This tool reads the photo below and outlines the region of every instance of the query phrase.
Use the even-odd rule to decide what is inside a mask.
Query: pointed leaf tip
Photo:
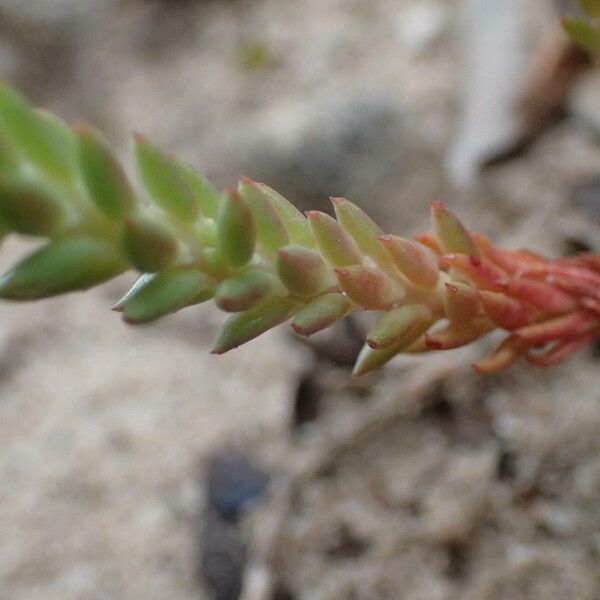
[[[122,296],[122,298],[111,307],[111,310],[117,312],[122,312],[126,303],[143,287],[152,279],[157,275],[154,273],[145,273],[140,275],[129,290]]]
[[[382,349],[376,349],[372,348],[366,343],[360,352],[353,369],[352,374],[352,378],[358,378],[378,369],[402,352],[402,347],[398,348],[395,344]]]
[[[356,265],[362,263],[362,256],[359,247],[355,241],[340,223],[325,213],[318,211],[308,211],[306,214],[315,238],[320,249],[326,260],[334,266],[342,267],[349,265]]]
[[[379,320],[371,329],[367,335],[367,344],[372,348],[381,349],[394,345],[399,349],[410,345],[426,331],[433,322],[433,316],[431,311],[427,306],[418,304],[408,304],[390,311],[383,316]]]
[[[54,241],[31,254],[2,276],[0,280],[0,297],[11,300],[34,300],[77,290],[84,290],[108,280],[123,272],[126,268],[125,262],[116,254],[114,249],[110,244],[85,236],[78,236]]]
[[[164,271],[150,278],[136,282],[135,289],[123,299],[123,318],[127,323],[136,325],[146,323],[175,312],[192,304],[200,303],[212,297],[215,284],[214,280],[202,273],[192,269],[178,268]]]
[[[494,374],[508,367],[520,358],[527,351],[527,345],[515,335],[510,335],[502,341],[493,352],[483,359],[472,365],[475,370],[481,374]]]
[[[287,233],[290,242],[312,248],[316,245],[311,229],[307,220],[301,212],[287,199],[264,183],[255,183],[257,189],[263,193],[277,213]]]
[[[7,139],[21,157],[26,159],[53,179],[61,183],[72,182],[76,174],[75,140],[73,131],[57,118],[44,111],[37,111],[32,108],[22,95],[8,85],[1,85],[0,90],[0,127]]]
[[[266,299],[256,306],[246,311],[234,314],[226,321],[218,340],[211,353],[216,354],[223,354],[255,338],[290,318],[298,306],[298,301],[288,298],[280,298],[274,297]]]
[[[363,253],[369,256],[381,267],[385,269],[392,267],[392,261],[389,255],[377,240],[377,237],[383,234],[382,230],[361,208],[344,198],[331,198],[334,208],[337,220],[350,235]]]
[[[444,300],[444,304],[446,315],[453,325],[457,327],[469,325],[480,311],[480,304],[476,287],[462,282],[453,281],[445,283],[446,293]]]
[[[200,212],[205,216],[211,219],[216,218],[222,199],[221,194],[209,180],[200,172],[185,161],[177,156],[173,156],[172,160],[182,176],[187,182],[191,190],[197,204],[200,208]]]
[[[470,234],[466,228],[453,212],[448,209],[442,202],[435,201],[431,203],[431,211],[433,226],[437,237],[444,251],[448,253],[458,253],[473,256],[479,256],[479,252]]]
[[[268,195],[254,182],[247,178],[240,178],[238,189],[239,193],[247,203],[255,219],[257,235],[257,240],[263,249],[272,254],[280,248],[289,242],[288,235],[283,223],[273,205]]]
[[[448,350],[464,346],[478,339],[493,330],[494,326],[485,318],[478,318],[467,324],[457,324],[451,323],[446,327],[438,331],[425,334],[425,343],[427,347],[433,350]]]
[[[170,159],[142,136],[134,133],[134,150],[136,162],[140,178],[152,200],[173,216],[183,221],[190,222],[195,220],[199,214],[198,206],[188,180],[182,174],[174,161]]]
[[[135,195],[121,166],[100,134],[91,127],[85,124],[79,124],[75,129],[77,135],[80,167],[85,185],[93,202],[110,219],[117,220],[132,210],[135,205]]]

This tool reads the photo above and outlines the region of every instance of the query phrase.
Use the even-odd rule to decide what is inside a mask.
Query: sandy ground
[[[321,206],[327,196],[345,193],[375,213],[389,230],[410,234],[426,224],[428,198],[442,197],[460,209],[467,223],[510,245],[525,245],[554,255],[564,252],[566,238],[577,238],[598,249],[597,224],[571,208],[569,188],[598,172],[598,148],[591,135],[571,118],[548,132],[527,155],[487,172],[469,192],[457,192],[446,184],[441,165],[456,126],[463,76],[457,46],[457,2],[339,0],[170,2],[52,0],[0,0],[0,16],[12,15],[14,36],[0,31],[0,73],[21,87],[33,100],[71,119],[87,119],[101,126],[126,157],[128,134],[135,129],[195,162],[220,185],[233,182],[240,171],[276,184],[301,206]],[[173,599],[210,598],[196,578],[203,489],[200,476],[209,453],[227,444],[272,456],[286,433],[297,376],[310,365],[309,352],[283,331],[273,332],[224,358],[206,354],[222,319],[211,307],[192,308],[149,328],[127,329],[108,308],[133,278],[129,275],[89,293],[23,306],[0,304],[0,599]],[[331,473],[305,487],[286,526],[282,578],[298,600],[519,600],[598,600],[600,596],[600,404],[596,357],[588,352],[548,373],[518,367],[488,380],[461,370],[441,384],[438,401],[418,415],[400,419],[375,438],[344,455]],[[368,395],[326,388],[325,413],[331,417],[402,387],[407,367],[398,364],[370,382]],[[3,266],[23,252],[23,243],[11,240],[3,247]]]

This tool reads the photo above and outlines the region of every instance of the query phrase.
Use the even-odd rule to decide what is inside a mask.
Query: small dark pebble
[[[292,428],[297,430],[308,424],[315,422],[319,414],[323,391],[314,371],[314,369],[300,377],[296,390],[294,401],[293,419]]]
[[[225,519],[235,519],[243,512],[260,501],[267,488],[269,480],[268,474],[245,456],[234,452],[226,452],[215,455],[209,462],[207,476],[207,488],[208,504]]]
[[[504,481],[514,480],[517,475],[517,458],[514,453],[506,449],[503,449],[499,452],[496,467],[497,476],[499,480]]]
[[[430,417],[437,422],[450,422],[454,420],[456,416],[456,411],[453,404],[446,395],[444,390],[443,383],[438,383],[429,394],[424,403],[425,407],[422,412],[422,417],[426,418]]]
[[[327,554],[330,558],[340,560],[357,558],[363,555],[369,549],[369,542],[357,535],[350,528],[347,524],[342,523],[336,532],[335,538],[332,544],[327,548]]]
[[[295,600],[295,596],[293,592],[285,585],[280,582],[276,587],[272,596],[270,600]]]
[[[205,514],[200,546],[201,555],[200,566],[202,579],[210,591],[213,600],[237,600],[241,592],[243,576],[246,560],[246,550],[238,523],[227,521],[215,511],[208,509]]]
[[[593,248],[588,241],[580,238],[569,237],[564,240],[563,243],[564,252],[562,253],[566,256],[571,256],[575,254],[585,253],[592,252]]]
[[[468,547],[463,543],[449,543],[446,548],[448,560],[448,564],[446,570],[446,575],[452,579],[461,579],[466,575],[468,558]]]
[[[595,219],[600,220],[600,177],[596,177],[583,183],[574,186],[571,191],[571,201],[574,206],[582,211],[589,217]]]

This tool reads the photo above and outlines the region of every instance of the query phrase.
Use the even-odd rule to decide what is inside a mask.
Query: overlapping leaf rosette
[[[0,297],[13,300],[33,300],[97,285],[133,268],[142,274],[129,292],[114,306],[129,324],[145,323],[210,299],[222,310],[231,313],[212,352],[222,354],[289,320],[298,335],[309,336],[327,328],[354,311],[380,312],[354,368],[357,377],[376,369],[398,354],[447,350],[468,344],[499,328],[508,333],[497,349],[474,366],[481,372],[496,372],[522,356],[537,367],[555,364],[600,334],[600,256],[586,255],[552,261],[525,251],[510,252],[496,248],[482,235],[470,233],[442,203],[432,203],[433,228],[413,241],[384,233],[359,207],[342,198],[331,199],[336,218],[315,210],[303,215],[285,197],[263,184],[242,178],[237,188],[220,193],[204,177],[178,157],[166,155],[141,136],[134,136],[134,157],[143,195],[136,192],[100,134],[88,126],[69,127],[53,116],[32,109],[22,97],[7,86],[0,87],[0,224],[3,232],[43,237],[45,242],[0,279]]]

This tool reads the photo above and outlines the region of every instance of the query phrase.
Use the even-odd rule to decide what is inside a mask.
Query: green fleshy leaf
[[[408,304],[390,311],[381,317],[377,323],[373,326],[367,335],[367,344],[373,348],[382,349],[392,345],[405,347],[411,344],[427,330],[432,323],[433,315],[428,307],[418,304]]]
[[[284,322],[292,316],[298,306],[298,302],[294,299],[273,297],[268,298],[258,305],[246,311],[232,315],[226,322],[219,338],[212,352],[214,354],[222,354],[239,346],[257,337],[272,328]]]
[[[437,258],[430,249],[417,242],[413,242],[393,235],[383,235],[378,238],[379,241],[390,255],[394,263],[399,270],[410,282],[419,287],[426,289],[431,289],[437,284],[439,276],[439,270],[437,262]]]
[[[177,239],[163,226],[141,215],[129,216],[125,221],[122,240],[124,250],[135,268],[142,272],[156,272],[162,270],[171,265],[177,256],[178,248]]]
[[[377,238],[384,233],[380,227],[361,209],[351,202],[343,198],[331,198],[337,218],[339,222],[354,239],[363,253],[369,255],[380,266],[384,268],[388,268],[392,266],[392,259],[386,250],[382,247]]]
[[[352,374],[353,377],[360,377],[380,368],[400,353],[411,348],[411,344],[420,339],[422,334],[432,323],[431,321],[423,320],[418,326],[405,337],[401,336],[388,345],[382,348],[373,348],[368,343],[364,345],[355,363]],[[375,328],[378,328],[376,323]]]
[[[226,193],[217,218],[218,236],[217,249],[231,267],[241,267],[248,263],[252,257],[255,249],[256,237],[256,230],[253,216],[248,206],[241,196],[235,190],[231,190]]]
[[[311,228],[320,250],[327,261],[331,264],[339,267],[351,265],[357,265],[362,263],[362,255],[357,244],[347,231],[334,219],[325,213],[318,211],[309,211],[307,214]]]
[[[206,247],[201,252],[202,257],[201,262],[203,270],[215,276],[220,279],[226,277],[232,273],[232,270],[226,260],[218,249],[214,247]]]
[[[23,260],[0,278],[0,297],[12,300],[33,300],[73,291],[86,289],[111,279],[125,270],[126,265],[109,244],[92,238],[82,236],[62,239],[50,243]]]
[[[199,215],[199,210],[195,197],[188,180],[182,174],[180,170],[173,160],[167,157],[157,148],[140,135],[136,135],[134,139],[134,150],[136,162],[140,178],[153,201],[173,216],[185,222],[193,222]]]
[[[80,126],[77,131],[80,166],[84,181],[91,198],[100,211],[111,220],[118,220],[135,208],[135,195],[122,168],[99,133],[87,126]]]
[[[272,293],[275,288],[277,283],[275,278],[272,274],[262,270],[246,270],[238,275],[221,282],[217,288],[215,295],[215,302],[220,309],[229,312],[238,312],[250,309]]]
[[[436,235],[444,252],[449,253],[458,253],[477,257],[481,256],[473,241],[469,232],[455,214],[451,211],[441,202],[431,202],[431,209],[432,221]]]
[[[63,205],[52,190],[41,184],[19,178],[7,178],[0,180],[0,220],[12,231],[27,235],[36,235],[51,236],[59,231],[66,222],[66,212]]]
[[[269,200],[277,213],[286,230],[291,242],[311,248],[315,248],[315,241],[309,223],[305,217],[293,204],[280,194],[268,186],[262,183],[256,183],[256,185],[265,195]]]
[[[328,293],[317,298],[301,309],[296,315],[293,320],[292,327],[297,334],[304,336],[309,336],[325,329],[346,316],[355,306],[344,294],[338,293]]]
[[[68,127],[56,118],[46,113],[33,111],[23,97],[7,85],[0,82],[0,127],[7,139],[22,156],[48,175],[64,183],[72,181],[76,168],[74,136]]]
[[[56,160],[60,162],[65,173],[65,177],[72,182],[76,182],[79,178],[79,170],[77,150],[77,141],[75,133],[73,129],[55,115],[47,111],[38,109],[35,113],[40,122],[45,133],[39,135],[46,135],[52,147],[55,154]]]
[[[241,179],[238,187],[238,191],[250,208],[255,219],[257,234],[257,240],[263,249],[270,253],[271,255],[281,247],[288,243],[289,239],[283,224],[277,212],[270,201],[267,195],[252,181],[245,178]]]
[[[182,174],[186,179],[194,195],[196,201],[200,207],[202,214],[210,218],[215,218],[218,213],[222,198],[220,193],[205,176],[183,160],[175,156],[174,160],[176,165]]]
[[[139,287],[133,295],[124,302],[123,309],[123,317],[126,322],[133,324],[139,324],[148,322],[177,311],[187,306],[205,301],[211,298],[214,292],[215,281],[203,273],[192,269],[181,268],[161,272]]]
[[[367,374],[381,367],[397,355],[403,350],[403,346],[392,345],[382,349],[376,349],[372,348],[366,343],[362,349],[357,359],[352,372],[352,376],[356,378]]]
[[[335,272],[341,286],[347,295],[357,304],[368,310],[388,310],[402,299],[405,293],[402,287],[384,273],[376,268],[363,265],[351,265],[353,266],[335,268]]]
[[[128,301],[136,295],[138,291],[139,291],[157,275],[156,273],[144,273],[139,276],[132,286],[122,297],[111,309],[116,312],[122,312],[124,308]]]
[[[294,295],[310,297],[318,294],[324,289],[329,280],[327,267],[319,254],[315,251],[299,245],[292,244],[282,247],[278,252],[276,262],[276,268],[279,277],[288,290]]]

